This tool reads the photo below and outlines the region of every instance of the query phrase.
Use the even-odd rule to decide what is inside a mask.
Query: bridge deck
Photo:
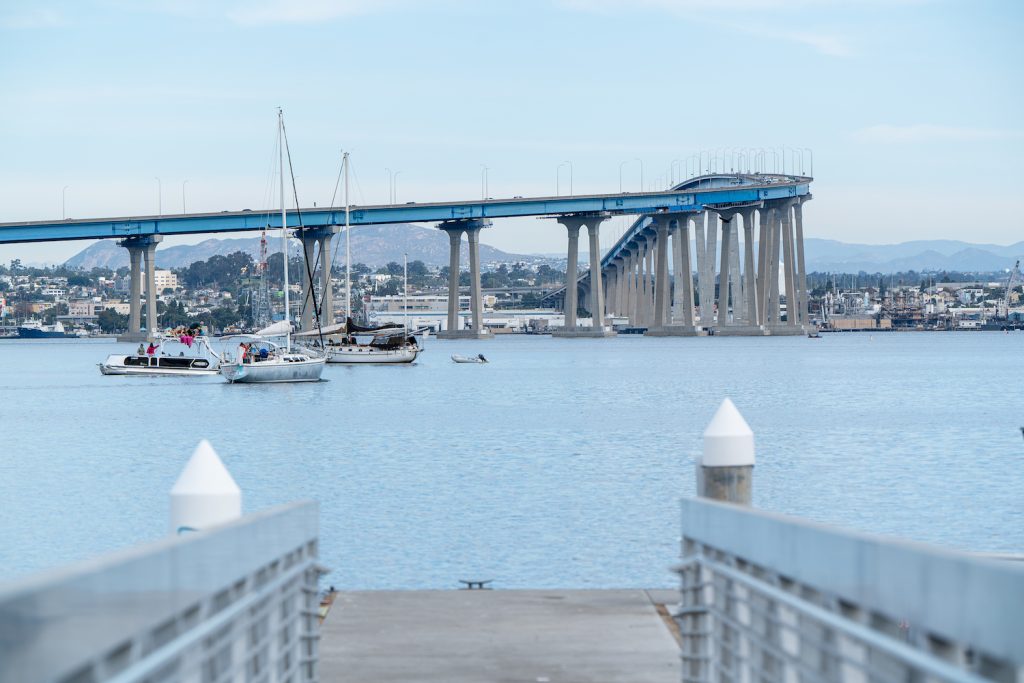
[[[705,187],[691,180],[674,189],[656,192],[603,194],[400,204],[350,207],[350,224],[357,225],[400,223],[426,223],[469,218],[500,218],[554,216],[577,213],[604,212],[615,214],[646,214],[667,211],[698,211],[709,205],[723,205],[782,198],[807,194],[811,178],[796,176],[764,176],[709,179]],[[147,235],[179,235],[249,231],[281,227],[279,209],[263,209],[256,211],[249,210],[152,216],[137,216],[0,223],[0,243],[116,238]],[[345,207],[302,208],[300,217],[294,210],[288,213],[288,228],[344,225]]]

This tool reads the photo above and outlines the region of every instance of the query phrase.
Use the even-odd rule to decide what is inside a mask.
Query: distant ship
[[[75,336],[66,332],[61,322],[58,321],[51,325],[44,325],[40,320],[28,320],[17,328],[18,337],[23,338],[35,339],[50,338],[69,338]]]

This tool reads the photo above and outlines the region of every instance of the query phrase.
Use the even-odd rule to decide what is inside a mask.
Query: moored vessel
[[[18,337],[32,339],[71,338],[75,336],[66,332],[62,323],[58,321],[50,325],[45,325],[41,321],[33,319],[26,321],[17,327],[17,333]]]
[[[176,337],[166,337],[156,342],[151,342],[148,348],[141,344],[135,354],[110,354],[104,362],[98,364],[101,373],[105,375],[177,376],[209,376],[218,374],[220,363],[220,357],[210,346],[206,337],[190,337],[187,343]]]

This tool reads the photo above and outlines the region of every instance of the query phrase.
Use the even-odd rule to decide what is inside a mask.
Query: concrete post
[[[599,229],[603,218],[597,216],[589,217],[587,224],[589,240],[590,281],[591,293],[591,306],[592,324],[595,331],[604,330],[604,293],[602,281],[600,244],[599,237]]]
[[[755,284],[754,259],[753,243],[754,239],[754,216],[755,210],[752,208],[743,213],[744,239],[744,293],[746,308],[746,323],[753,326],[760,325],[757,313],[757,288]]]
[[[732,237],[732,223],[733,213],[722,213],[721,217],[722,221],[722,240],[720,257],[717,311],[718,309],[717,326],[722,327],[730,325],[728,314],[729,306],[730,261],[729,257],[730,249],[730,241]]]
[[[318,239],[308,231],[301,234],[301,241],[305,263],[302,277],[303,289],[300,323],[301,330],[308,331],[314,329],[314,288],[315,284],[312,279],[315,275],[314,265],[315,261],[315,250]]]
[[[450,228],[447,230],[450,241],[449,286],[447,332],[454,335],[460,330],[459,319],[459,287],[462,228]]]
[[[657,230],[655,239],[656,253],[655,296],[653,323],[653,328],[660,328],[666,325],[665,313],[669,294],[668,245],[668,219],[664,217],[654,217],[654,222]]]
[[[153,236],[145,248],[144,255],[146,278],[146,329],[149,339],[155,339],[159,327],[157,321],[157,302],[158,292],[156,292],[155,275],[155,251],[159,242],[163,237]]]
[[[130,296],[129,301],[130,309],[128,335],[141,335],[141,261],[143,248],[139,246],[127,246],[130,259]]]
[[[750,506],[752,497],[752,473],[755,462],[755,448],[753,432],[730,399],[725,398],[703,434],[703,452],[697,475],[697,489],[700,496],[720,501]]]
[[[201,531],[240,518],[242,513],[242,500],[241,491],[208,441],[201,440],[170,491],[170,529],[172,534],[194,531]]]
[[[483,333],[482,313],[483,309],[479,246],[480,227],[472,227],[466,230],[469,253],[471,284],[471,310],[473,331],[478,335]]]

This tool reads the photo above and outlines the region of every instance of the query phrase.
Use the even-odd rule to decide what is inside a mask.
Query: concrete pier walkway
[[[381,683],[413,681],[460,683],[500,682],[505,683],[617,683],[675,683],[681,678],[679,645],[661,606],[678,600],[678,591],[610,590],[451,590],[447,591],[382,591],[338,593],[321,630],[320,680],[326,683]]]

